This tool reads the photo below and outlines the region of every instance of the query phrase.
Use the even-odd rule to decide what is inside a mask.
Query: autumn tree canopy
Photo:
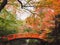
[[[55,16],[59,14],[60,14],[60,0],[8,0],[6,5],[1,11],[1,9],[0,7],[1,12],[0,13],[0,31],[1,35],[0,36],[2,36],[7,35],[11,33],[11,34],[18,33],[18,32],[21,33],[28,33],[26,34],[31,33],[36,33],[40,35],[40,39],[41,38],[45,40],[47,39],[48,41],[50,39],[48,35],[49,34],[54,30],[55,26]],[[3,1],[1,0],[0,0],[0,4],[3,4],[1,2]],[[49,36],[52,38],[54,37]],[[7,32],[9,33],[6,33]]]

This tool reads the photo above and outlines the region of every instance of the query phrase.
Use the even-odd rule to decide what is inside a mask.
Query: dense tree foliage
[[[59,3],[60,5],[60,0],[37,0],[39,1],[35,0],[37,1],[31,0],[25,0],[26,3],[22,2],[24,1],[18,2],[20,0],[16,1],[18,0],[8,0],[8,2],[6,6],[4,8],[0,13],[0,36],[11,34],[19,32],[20,33],[37,33],[41,35],[40,38],[44,39],[45,40],[50,40],[51,38],[51,42],[52,41],[56,38],[51,35],[51,34],[55,29],[56,25],[55,24],[56,17],[54,16],[58,16],[56,15],[60,14],[60,7]],[[17,16],[17,13],[19,13],[19,15],[23,18],[25,17],[22,17],[23,15],[26,16],[22,13],[26,12],[29,13],[28,12],[32,13],[30,15],[28,14],[30,16],[27,16],[27,18],[23,20],[20,19],[22,18],[17,18],[20,16]],[[29,8],[33,7],[33,11],[31,10],[25,9],[27,8],[31,7]],[[22,16],[20,15],[23,14]],[[60,19],[59,20],[60,22]]]

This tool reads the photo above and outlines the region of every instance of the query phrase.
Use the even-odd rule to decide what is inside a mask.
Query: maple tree
[[[30,32],[30,33],[37,33],[40,34],[43,39],[47,39],[48,38],[48,33],[51,33],[55,27],[55,17],[56,15],[60,14],[60,5],[59,4],[60,4],[60,0],[39,0],[39,2],[34,2],[34,3],[30,2],[30,0],[27,0],[27,4],[32,4],[34,8],[35,7],[34,13],[33,11],[28,10],[31,13],[32,13],[25,21],[19,20],[16,19],[16,12],[19,12],[20,13],[21,12],[21,9],[24,9],[24,7],[26,8],[26,7],[30,7],[25,5],[23,5],[23,7],[19,10],[19,8],[21,5],[17,0],[8,0],[8,2],[4,9],[1,11],[0,16],[2,18],[0,20],[1,20],[1,24],[0,24],[2,28],[6,28],[7,30],[6,31],[8,31],[9,33],[7,35],[10,34],[11,32],[9,32],[10,30],[9,29],[14,30],[14,31],[12,31],[14,33],[14,31],[16,31],[17,30],[19,33],[24,33],[24,32],[28,34]],[[2,23],[3,23],[2,20],[4,20],[4,25],[2,25]],[[6,34],[5,29],[3,29]],[[2,33],[3,35],[5,34]],[[8,25],[6,26],[6,24]],[[17,32],[15,32],[16,34]],[[3,12],[5,12],[3,13]],[[15,23],[15,22],[17,22]],[[28,14],[29,15],[29,14]],[[13,24],[14,24],[14,25]],[[16,25],[15,24],[16,24]],[[13,26],[12,26],[13,25]],[[0,28],[1,29],[1,28]],[[15,30],[14,29],[15,29]],[[29,35],[28,36],[29,36]]]
[[[31,17],[29,17],[27,18],[27,25],[30,25],[31,26],[30,28],[34,29],[34,30],[40,30],[41,31],[41,30],[44,30],[44,32],[42,32],[42,36],[44,35],[44,36],[46,36],[46,34],[51,33],[55,27],[55,17],[56,15],[60,14],[60,10],[59,9],[60,9],[60,5],[59,4],[60,4],[60,1],[59,0],[42,0],[40,3],[37,4],[37,7],[35,12],[38,14],[36,14]],[[36,15],[37,15],[37,16]],[[36,17],[35,16],[36,16]],[[39,19],[38,19],[39,18]],[[40,26],[39,26],[40,25]]]

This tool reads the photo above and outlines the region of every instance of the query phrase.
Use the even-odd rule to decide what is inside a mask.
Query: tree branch
[[[23,8],[23,5],[21,1],[19,0],[17,1],[21,4],[21,8]]]
[[[5,6],[7,4],[7,0],[3,0],[2,4],[0,6],[0,13],[1,11]]]

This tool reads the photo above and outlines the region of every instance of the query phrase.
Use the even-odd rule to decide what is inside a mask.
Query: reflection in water
[[[36,39],[14,39],[16,40],[12,40],[10,41],[4,42],[4,45],[43,45],[47,44],[45,41]]]

